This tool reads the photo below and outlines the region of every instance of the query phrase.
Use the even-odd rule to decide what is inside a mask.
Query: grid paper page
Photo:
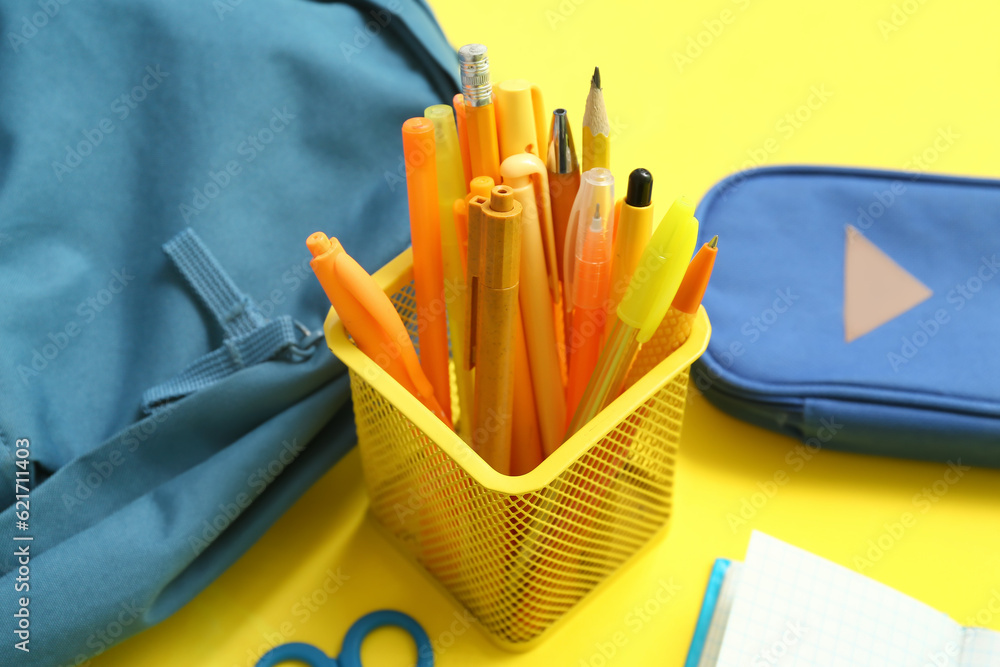
[[[738,587],[741,573],[744,566],[742,562],[732,561],[728,567],[719,595],[698,667],[715,667],[718,657],[732,604]]]
[[[966,628],[964,645],[961,656],[961,667],[997,667],[1000,663],[1000,632],[982,628]]]
[[[943,614],[889,587],[762,533],[753,532],[737,594],[732,606],[717,665],[725,667],[959,667],[956,646],[962,646],[962,627]],[[944,654],[950,642],[954,656]],[[939,655],[945,655],[945,662],[934,662]]]

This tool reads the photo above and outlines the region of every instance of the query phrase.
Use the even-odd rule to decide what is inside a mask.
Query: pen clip
[[[545,110],[541,89],[538,85],[531,84],[531,95],[537,143],[535,152],[544,162],[549,141],[547,117]]]
[[[467,275],[466,286],[467,291],[466,328],[466,357],[463,361],[467,370],[473,370],[476,365],[477,353],[479,301],[479,285],[482,272],[482,244],[483,240],[482,227],[483,216],[482,211],[483,197],[474,197],[469,200],[467,213],[468,227]]]

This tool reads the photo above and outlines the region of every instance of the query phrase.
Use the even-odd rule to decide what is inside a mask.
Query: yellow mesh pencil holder
[[[705,310],[698,310],[688,342],[640,379],[529,474],[513,477],[498,474],[458,436],[352,343],[332,308],[324,326],[328,345],[349,369],[359,448],[373,519],[385,535],[452,600],[467,609],[494,643],[508,650],[526,650],[542,640],[627,562],[664,533],[673,511],[674,474],[687,390],[689,365],[706,349],[711,329]],[[399,311],[416,345],[416,305],[412,282],[412,255],[409,249],[373,275]]]

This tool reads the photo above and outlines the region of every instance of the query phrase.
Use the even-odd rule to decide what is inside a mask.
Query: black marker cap
[[[653,178],[650,172],[643,168],[637,168],[631,172],[629,177],[626,197],[625,202],[633,207],[645,207],[650,205],[651,201]]]

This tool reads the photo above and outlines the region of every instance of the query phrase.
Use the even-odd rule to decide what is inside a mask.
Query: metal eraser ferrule
[[[492,103],[492,88],[490,80],[489,65],[486,46],[479,44],[468,44],[459,49],[458,54],[461,71],[461,79],[463,96],[466,104],[470,106],[484,106]]]

